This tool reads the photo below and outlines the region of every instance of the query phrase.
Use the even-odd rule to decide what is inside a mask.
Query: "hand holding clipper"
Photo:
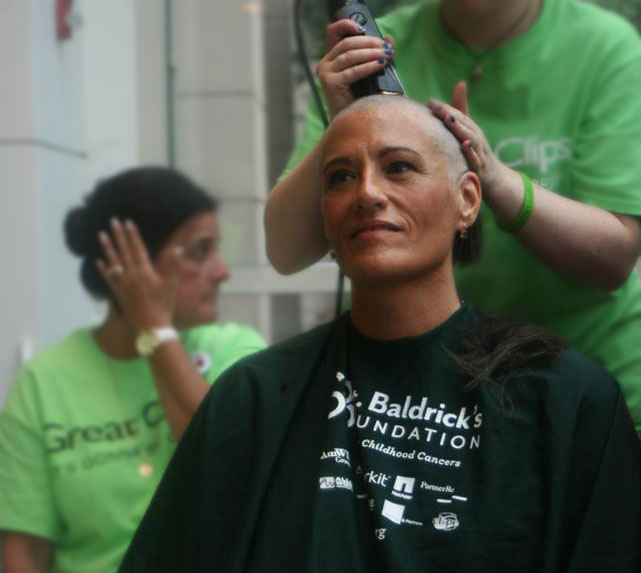
[[[363,0],[328,0],[327,4],[329,17],[332,22],[344,19],[349,19],[358,24],[367,36],[383,38],[373,16]],[[385,67],[365,78],[357,81],[350,86],[350,90],[355,98],[378,94],[391,95],[404,95],[404,91],[391,60],[385,63]]]

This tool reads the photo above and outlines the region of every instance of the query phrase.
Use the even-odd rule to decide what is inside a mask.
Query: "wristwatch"
[[[138,335],[135,342],[136,350],[140,356],[147,357],[151,355],[158,346],[165,342],[178,339],[179,337],[177,331],[171,327],[161,327],[142,331]]]

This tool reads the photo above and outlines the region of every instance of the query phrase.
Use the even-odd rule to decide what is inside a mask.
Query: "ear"
[[[471,171],[467,171],[459,178],[458,185],[458,194],[460,201],[460,230],[470,227],[474,222],[478,216],[481,207],[482,195],[481,184],[477,174]]]

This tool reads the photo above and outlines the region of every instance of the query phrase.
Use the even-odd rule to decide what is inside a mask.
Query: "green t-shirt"
[[[547,188],[572,199],[623,214],[641,216],[641,162],[637,158],[641,137],[641,42],[634,28],[617,16],[587,3],[570,0],[544,0],[540,17],[526,34],[493,50],[483,57],[484,76],[469,88],[470,115],[484,131],[498,158],[511,167],[524,172]],[[482,311],[509,315],[556,331],[579,349],[600,362],[618,377],[638,431],[641,435],[641,281],[635,273],[614,293],[579,284],[544,267],[512,236],[498,229],[489,209],[483,206],[483,246],[481,262],[456,271],[460,294]],[[477,59],[444,30],[438,17],[436,0],[429,0],[391,13],[380,21],[381,31],[395,37],[395,63],[408,97],[425,103],[431,96],[449,102],[455,81],[469,77]],[[309,109],[304,134],[289,163],[287,173],[309,152],[324,130],[312,102]]]
[[[76,332],[30,361],[18,375],[0,418],[0,529],[23,532],[49,539],[54,543],[53,572],[78,573],[104,573],[115,571],[176,446],[164,415],[147,360],[143,358],[123,361],[109,359],[99,348],[88,328]],[[250,328],[229,324],[224,326],[211,325],[195,328],[180,335],[200,373],[211,383],[236,360],[266,346],[260,336]]]

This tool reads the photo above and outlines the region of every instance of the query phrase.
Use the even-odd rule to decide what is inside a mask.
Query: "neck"
[[[367,337],[383,340],[391,340],[420,335],[433,329],[443,322],[461,306],[456,290],[451,266],[438,279],[433,276],[428,280],[420,280],[405,282],[399,285],[393,284],[376,285],[352,283],[352,305],[351,316],[354,326]]]
[[[542,0],[513,0],[500,7],[481,12],[477,12],[470,10],[466,11],[455,5],[455,1],[443,0],[440,6],[440,14],[445,27],[461,42],[470,48],[479,49],[492,49],[499,45],[523,35],[535,22],[540,12]]]
[[[103,352],[111,358],[122,360],[132,359],[138,356],[135,346],[136,333],[129,323],[125,319],[121,312],[112,305],[110,305],[107,317],[101,326],[94,330],[93,334],[96,341]]]

